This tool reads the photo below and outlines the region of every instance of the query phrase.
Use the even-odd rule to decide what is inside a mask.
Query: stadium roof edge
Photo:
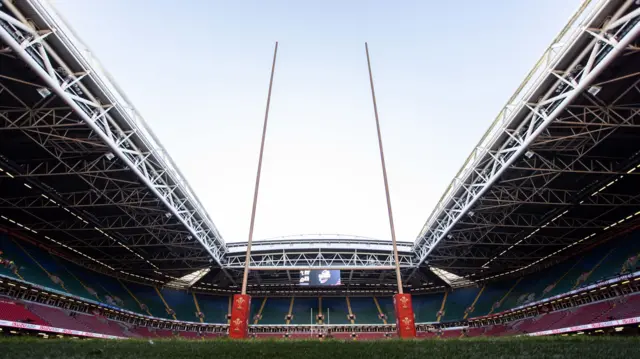
[[[541,92],[548,87],[550,81],[562,82],[554,73],[556,65],[563,64],[565,68],[568,62],[577,57],[577,53],[588,54],[589,42],[593,43],[598,37],[588,30],[595,28],[604,21],[605,17],[620,17],[634,2],[611,1],[605,0],[595,1],[585,0],[569,20],[567,24],[549,46],[497,116],[447,188],[431,213],[415,241],[414,248],[420,258],[420,263],[426,260],[433,249],[466,214],[473,215],[472,207],[476,200],[483,196],[483,191],[492,186],[511,162],[527,152],[529,141],[536,137],[553,118],[555,111],[550,114],[536,112],[538,106],[556,101],[553,105],[559,103],[558,108],[569,102],[572,95],[550,97]],[[507,133],[511,130],[522,127],[532,113],[544,120],[532,126],[533,130],[520,137],[519,133]],[[579,93],[588,83],[585,78],[593,79],[598,73],[592,69],[602,70],[606,65],[602,66],[598,63],[585,72],[572,94]],[[617,51],[613,51],[607,59],[612,59]],[[510,142],[517,141],[517,145],[507,146]],[[627,24],[636,15],[626,18]],[[603,32],[612,30],[604,27]],[[627,42],[633,36],[626,36]],[[543,100],[535,100],[544,96]]]
[[[49,87],[68,103],[108,146],[166,206],[170,214],[176,217],[203,246],[216,262],[220,263],[226,250],[226,244],[210,217],[178,168],[141,116],[123,92],[69,26],[46,0],[27,0],[18,2],[3,2],[19,21],[11,23],[25,33],[38,38],[34,43],[42,43],[45,55],[63,66],[68,73],[77,74],[80,67],[83,74],[76,83],[82,89],[81,93],[75,93],[73,87],[62,87],[58,78],[52,74],[26,49],[21,47],[11,34],[5,29],[0,30],[0,35]],[[41,32],[34,31],[34,25]],[[30,24],[28,29],[24,24]]]
[[[415,240],[416,248],[419,244],[420,240],[428,230],[434,218],[439,214],[450,194],[460,181],[459,178],[464,176],[465,172],[469,167],[480,149],[484,147],[488,138],[489,138],[496,127],[504,118],[505,114],[511,112],[510,109],[515,101],[519,98],[522,91],[526,88],[530,80],[535,76],[543,62],[548,55],[560,41],[569,30],[573,27],[575,22],[591,3],[598,2],[600,6],[608,0],[591,1],[593,0],[584,0],[578,10],[572,15],[567,24],[553,40],[537,61],[534,66],[527,74],[525,78],[517,88],[513,95],[508,99],[506,103],[475,146],[443,193],[418,234]]]

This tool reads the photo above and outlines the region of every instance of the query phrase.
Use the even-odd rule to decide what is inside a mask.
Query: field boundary
[[[33,330],[54,333],[87,337],[106,339],[129,339],[126,337],[122,337],[103,334],[97,333],[80,331],[74,330],[34,324],[11,321],[4,320],[0,320],[0,327],[9,327],[21,329]]]
[[[596,329],[615,326],[620,326],[632,324],[640,323],[640,317],[632,317],[634,318],[629,318],[610,321],[594,323],[576,326],[567,327],[563,328],[543,331],[527,334],[527,336],[541,336],[559,334],[572,332],[586,330]]]

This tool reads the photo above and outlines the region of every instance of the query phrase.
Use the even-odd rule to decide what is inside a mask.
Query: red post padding
[[[394,297],[394,303],[396,318],[396,325],[398,336],[401,338],[415,338],[416,336],[415,320],[413,311],[411,295],[409,294],[396,294]]]
[[[239,339],[248,338],[248,324],[249,318],[251,297],[249,295],[235,294],[233,300],[231,314],[231,319],[229,327],[229,338]]]

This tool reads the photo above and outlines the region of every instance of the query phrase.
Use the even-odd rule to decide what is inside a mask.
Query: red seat
[[[10,321],[34,324],[39,325],[48,325],[48,323],[43,320],[35,314],[31,312],[22,305],[13,301],[8,300],[0,299],[0,319]]]

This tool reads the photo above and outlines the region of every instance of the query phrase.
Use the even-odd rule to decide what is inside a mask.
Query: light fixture
[[[106,158],[110,161],[114,159],[115,157],[115,155],[113,153],[109,152],[108,151],[105,155]]]
[[[42,88],[38,88],[37,91],[41,96],[41,97],[45,98],[49,96],[51,93],[51,92],[48,88],[40,87]]]
[[[595,96],[601,91],[602,87],[598,86],[592,86],[586,91],[593,96]]]

